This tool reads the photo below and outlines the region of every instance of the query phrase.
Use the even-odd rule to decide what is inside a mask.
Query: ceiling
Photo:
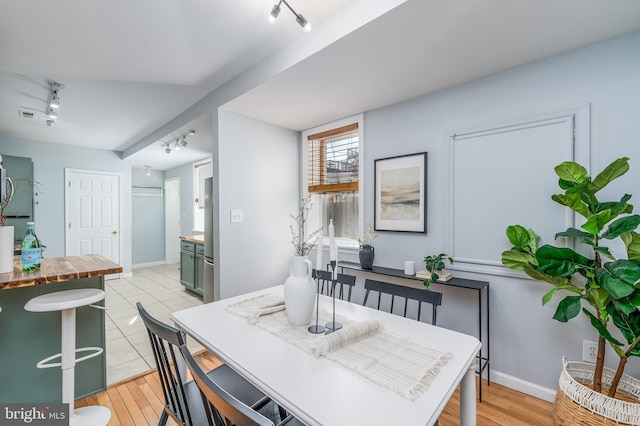
[[[359,22],[339,40],[319,47],[317,52],[223,106],[231,111],[295,130],[310,128],[336,119],[406,100],[618,35],[640,30],[640,1],[634,0],[461,0],[445,2],[433,0],[323,0],[290,0],[290,4],[314,25],[312,34],[304,34],[285,5],[274,26],[266,21],[275,0],[167,0],[114,0],[107,2],[33,0],[0,4],[0,136],[122,151],[153,134],[219,86],[293,44],[318,43],[317,33],[327,33],[356,11],[362,15],[385,2],[391,10],[361,26]],[[124,160],[135,166],[150,165],[161,171],[209,156],[212,138],[210,113],[184,124]],[[47,93],[46,79],[63,82],[59,118],[53,128],[43,124]],[[167,155],[161,145],[193,128],[199,133],[189,137],[187,149]],[[19,110],[34,112],[35,119],[20,118]]]

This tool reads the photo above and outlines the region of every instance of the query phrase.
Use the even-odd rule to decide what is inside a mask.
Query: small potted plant
[[[350,229],[347,230],[347,236],[352,239],[358,242],[360,250],[359,251],[359,258],[362,269],[372,269],[375,254],[375,250],[372,244],[373,240],[377,237],[377,233],[373,232],[373,225],[369,222],[367,225],[367,231],[362,236],[358,236]]]
[[[447,274],[441,271],[446,267],[445,262],[448,261],[450,265],[454,262],[453,258],[444,253],[437,254],[439,255],[434,255],[426,256],[423,261],[424,261],[427,273],[423,283],[426,289],[429,289],[430,282],[435,281],[441,278],[446,279],[450,278],[451,274]]]

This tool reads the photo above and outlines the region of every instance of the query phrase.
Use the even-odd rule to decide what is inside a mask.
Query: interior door
[[[92,254],[99,254],[116,263],[121,264],[120,207],[120,176],[116,174],[89,171],[65,169],[66,185],[65,191],[66,217],[66,238],[65,251],[68,256]],[[117,278],[116,274],[106,278]]]

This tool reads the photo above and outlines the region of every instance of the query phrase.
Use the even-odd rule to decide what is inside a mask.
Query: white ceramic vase
[[[290,275],[286,280],[284,286],[284,297],[287,315],[289,322],[293,325],[305,325],[310,322],[316,299],[316,286],[312,278],[312,262],[305,256],[300,256],[294,255],[290,261]]]
[[[14,226],[0,226],[0,273],[13,272],[14,262]]]

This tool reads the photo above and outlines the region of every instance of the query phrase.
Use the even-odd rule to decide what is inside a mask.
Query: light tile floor
[[[170,314],[175,311],[202,304],[202,300],[195,294],[186,291],[179,281],[179,264],[169,264],[134,269],[132,277],[105,281],[106,300],[106,349],[107,383],[111,384],[155,368],[150,342],[144,325],[138,315],[136,302],[140,301],[148,312],[157,319],[171,325]],[[187,339],[188,346],[193,353],[203,348],[191,339]]]

